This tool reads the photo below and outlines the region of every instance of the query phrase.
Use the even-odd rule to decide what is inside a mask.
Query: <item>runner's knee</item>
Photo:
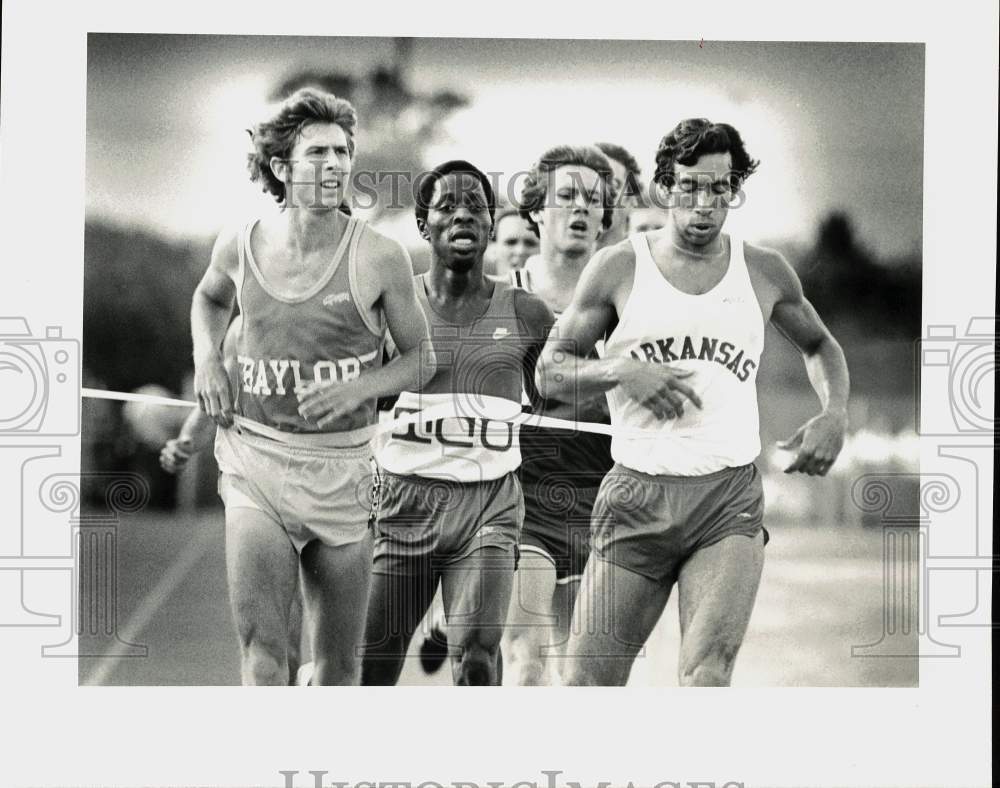
[[[595,665],[586,666],[579,660],[575,658],[567,660],[560,666],[559,671],[560,682],[565,686],[606,686],[607,682],[601,680],[600,672]]]
[[[544,660],[537,658],[523,657],[519,659],[510,659],[509,671],[515,676],[517,686],[542,686],[547,684],[546,676],[547,664]]]
[[[268,648],[258,643],[251,643],[249,647],[245,649],[243,660],[243,679],[245,684],[260,685],[284,685],[288,683],[289,673],[287,662],[283,652],[273,648]]]
[[[360,671],[361,667],[360,661],[352,655],[346,655],[326,656],[316,659],[312,683],[319,685],[334,686],[356,685],[360,683],[361,676]]]
[[[545,684],[546,662],[542,649],[544,642],[529,628],[518,628],[512,631],[509,627],[504,633],[503,652],[506,663],[506,672],[516,686],[535,686]]]
[[[236,628],[241,648],[245,651],[253,650],[283,657],[287,648],[289,637],[288,629],[283,627],[278,620],[267,620],[272,617],[261,616],[261,611],[253,605],[236,605],[235,610]]]
[[[730,682],[735,654],[731,655],[722,651],[717,651],[697,660],[687,660],[682,655],[679,673],[679,683],[683,686],[729,686]]]
[[[460,657],[458,684],[468,686],[481,686],[490,684],[495,675],[495,668],[499,651],[497,647],[490,648],[478,643],[471,643],[462,649]]]
[[[633,660],[625,657],[569,656],[558,661],[558,672],[560,683],[565,686],[625,686],[628,680]]]

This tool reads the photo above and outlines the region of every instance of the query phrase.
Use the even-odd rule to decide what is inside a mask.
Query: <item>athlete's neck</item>
[[[470,269],[464,270],[458,270],[448,267],[438,259],[432,259],[431,267],[427,275],[429,294],[439,300],[460,300],[473,299],[479,296],[488,296],[492,291],[491,283],[487,281],[483,274],[483,260],[480,256]]]
[[[350,219],[340,210],[320,211],[297,207],[284,210],[286,226],[286,244],[302,256],[314,251],[326,248],[339,242]]]
[[[681,234],[676,227],[670,226],[668,239],[674,250],[688,257],[700,260],[709,260],[719,257],[727,250],[721,231],[713,238],[703,244],[694,243]]]
[[[544,270],[543,276],[558,284],[561,289],[567,287],[571,290],[575,288],[582,271],[596,250],[596,244],[580,249],[566,250],[558,248],[543,235],[541,239],[541,247],[537,262]]]

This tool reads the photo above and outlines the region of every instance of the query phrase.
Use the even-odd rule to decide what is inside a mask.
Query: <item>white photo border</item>
[[[0,628],[4,689],[2,782],[9,785],[282,786],[281,770],[300,771],[296,786],[311,786],[308,770],[328,770],[326,782],[497,782],[546,784],[546,769],[583,784],[652,786],[664,782],[738,782],[748,786],[855,785],[988,785],[990,781],[990,629],[950,628],[947,636],[962,647],[961,659],[922,659],[917,689],[558,690],[316,689],[309,693],[221,688],[78,688],[76,661],[40,658],[38,631]],[[284,2],[235,4],[90,2],[76,6],[13,0],[3,4],[0,158],[3,278],[1,314],[23,314],[32,328],[61,324],[68,339],[82,335],[86,58],[87,32],[157,32],[234,34],[630,38],[802,41],[907,41],[926,42],[923,324],[965,331],[971,318],[994,316],[997,140],[997,9],[994,3],[952,2],[928,10],[904,3],[844,2],[818,5],[720,2],[708,5],[628,2],[579,7],[522,2],[487,5],[427,3],[404,7]],[[992,512],[992,452],[981,451],[962,465],[946,455],[978,443],[960,436],[924,437],[920,450],[923,472],[962,473],[977,499],[944,514],[936,556],[967,556],[970,516]],[[956,573],[932,588],[931,613],[960,612],[949,595],[966,596],[969,584]],[[79,472],[79,438],[23,440],[24,445],[62,451],[67,473]],[[922,388],[922,411],[949,408],[947,387]],[[21,495],[20,476],[2,476],[4,498]],[[991,555],[992,533],[984,521],[979,551]]]

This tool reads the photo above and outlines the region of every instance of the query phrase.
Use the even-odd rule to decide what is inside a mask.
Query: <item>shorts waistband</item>
[[[240,416],[235,416],[233,429],[243,440],[264,445],[280,444],[281,449],[289,452],[348,458],[361,457],[369,457],[373,454],[370,442],[373,426],[341,433],[288,433]],[[362,442],[358,443],[359,437]]]
[[[750,463],[743,465],[724,468],[708,474],[694,475],[648,474],[628,467],[617,461],[610,471],[609,475],[619,472],[624,472],[656,483],[685,484],[696,484],[712,482],[755,467],[755,463]]]
[[[426,486],[439,486],[446,485],[460,487],[466,487],[491,484],[500,482],[512,476],[517,480],[517,475],[515,471],[508,472],[496,478],[467,481],[445,478],[429,477],[412,474],[400,474],[389,471],[379,466],[379,474],[383,477],[389,477],[399,479],[411,483]]]

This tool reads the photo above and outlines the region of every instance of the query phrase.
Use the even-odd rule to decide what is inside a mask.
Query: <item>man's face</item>
[[[720,233],[728,213],[729,207],[736,193],[731,155],[727,152],[702,155],[693,165],[675,164],[675,182],[671,189],[672,216],[674,227],[682,239],[695,246],[704,246],[712,242]]]
[[[599,247],[609,246],[622,240],[628,235],[628,217],[634,203],[634,196],[625,196],[627,170],[624,165],[609,157],[608,159],[613,172],[613,183],[616,195],[615,206],[613,213],[611,227],[599,238]]]
[[[286,162],[274,157],[271,161],[272,170],[286,185],[286,204],[290,207],[303,207],[315,210],[336,210],[345,199],[352,167],[352,163],[347,134],[340,126],[330,123],[317,122],[304,125]]]
[[[538,252],[539,246],[539,239],[533,231],[527,221],[517,214],[508,214],[498,221],[495,230],[494,255],[498,274],[502,275],[511,270],[515,270],[523,267],[527,259]]]
[[[628,220],[628,234],[651,232],[666,227],[671,216],[666,209],[654,207],[635,208],[630,212]]]
[[[592,253],[599,234],[602,230],[604,183],[597,172],[588,167],[580,165],[561,165],[548,174],[547,191],[543,208],[532,212],[532,219],[539,225],[539,232],[544,242],[551,245],[557,251],[581,254]]]
[[[471,269],[482,257],[489,243],[492,224],[486,195],[482,185],[476,177],[467,173],[450,173],[436,180],[426,220],[420,222],[421,235],[430,242],[434,257],[442,262],[449,269],[464,271]]]

